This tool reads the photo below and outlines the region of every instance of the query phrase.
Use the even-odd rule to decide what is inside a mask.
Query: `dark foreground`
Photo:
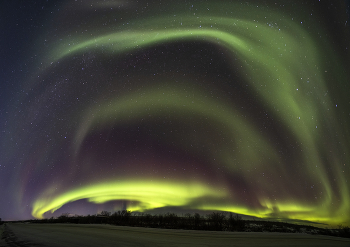
[[[263,246],[296,246],[300,247],[307,246],[340,246],[350,246],[350,239],[294,233],[248,233],[224,232],[176,230],[113,226],[109,225],[52,224],[34,224],[13,223],[0,226],[3,233],[3,239],[0,240],[0,246],[106,246],[148,246],[152,247],[161,246]]]

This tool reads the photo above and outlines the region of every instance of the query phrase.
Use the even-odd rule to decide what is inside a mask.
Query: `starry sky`
[[[43,218],[69,213],[82,215],[126,209],[136,212],[187,212],[224,211],[271,220],[306,222],[327,226],[350,225],[350,130],[350,84],[349,1],[273,1],[172,1],[98,0],[48,1],[8,1],[1,3],[1,30],[0,129],[0,217],[4,220]]]

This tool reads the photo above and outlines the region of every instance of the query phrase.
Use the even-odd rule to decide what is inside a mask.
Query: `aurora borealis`
[[[346,14],[338,12],[342,5],[336,6],[325,1],[309,1],[298,4],[255,1],[240,2],[236,1],[112,1],[69,1],[42,7],[46,12],[43,27],[35,35],[22,57],[28,71],[9,77],[17,83],[2,113],[1,156],[1,192],[6,199],[0,207],[1,218],[50,217],[65,212],[77,214],[97,213],[102,210],[120,210],[123,206],[130,210],[142,212],[164,208],[187,210],[219,210],[268,219],[303,221],[332,225],[342,224],[349,225],[350,217],[349,151],[350,146],[349,123],[350,118],[349,85],[349,28]]]

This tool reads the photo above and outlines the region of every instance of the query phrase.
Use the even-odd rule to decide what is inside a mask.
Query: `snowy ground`
[[[0,241],[0,246],[64,246],[68,247],[75,246],[147,246],[155,247],[160,246],[189,246],[193,247],[198,246],[296,246],[300,247],[307,246],[328,246],[350,246],[350,239],[294,233],[247,233],[225,232],[192,231],[186,230],[172,230],[162,229],[125,227],[105,225],[89,225],[67,224],[32,224],[12,223],[1,227],[0,229],[4,230],[3,237]]]

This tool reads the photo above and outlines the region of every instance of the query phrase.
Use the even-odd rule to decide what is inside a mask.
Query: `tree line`
[[[24,222],[37,223],[64,223],[87,224],[108,224],[122,226],[159,228],[170,229],[199,230],[219,231],[258,232],[277,232],[300,233],[314,234],[334,236],[350,238],[350,228],[339,224],[338,229],[328,229],[307,225],[302,225],[283,222],[248,220],[243,220],[241,216],[237,214],[222,212],[213,212],[206,215],[201,215],[198,213],[193,214],[187,213],[180,216],[174,213],[158,214],[154,215],[147,213],[133,213],[127,210],[123,210],[112,213],[104,210],[100,214],[83,216],[64,213],[60,216],[56,218],[43,219],[39,220],[28,220]]]
[[[158,214],[154,215],[142,213],[133,213],[127,210],[123,210],[112,213],[107,211],[103,211],[99,214],[95,215],[80,216],[76,215],[71,217],[67,212],[56,218],[52,218],[39,220],[34,220],[35,223],[65,223],[88,224],[109,224],[122,226],[143,227],[174,229],[199,230],[226,231],[245,231],[245,222],[241,216],[232,214],[233,213],[227,214],[223,212],[213,212],[204,216],[197,213],[193,214],[187,213],[181,216],[174,213]]]

